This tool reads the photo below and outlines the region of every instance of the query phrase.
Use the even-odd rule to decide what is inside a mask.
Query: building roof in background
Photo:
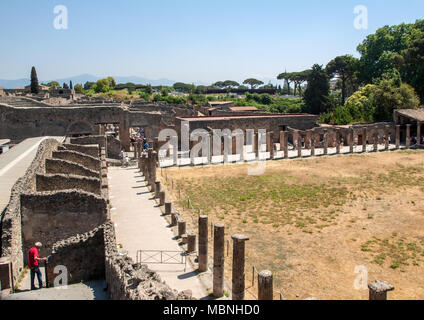
[[[397,113],[401,115],[414,119],[418,121],[423,121],[424,123],[424,107],[422,107],[418,109],[402,109],[396,110]]]
[[[239,106],[235,107],[231,107],[230,109],[233,111],[258,111],[259,109],[257,107],[253,106]]]

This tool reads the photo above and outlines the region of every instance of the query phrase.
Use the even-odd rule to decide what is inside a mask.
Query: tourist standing
[[[38,285],[39,285],[39,289],[43,288],[42,276],[41,272],[39,268],[39,262],[42,261],[47,261],[47,258],[40,258],[39,255],[39,250],[42,246],[41,242],[37,242],[34,247],[33,247],[29,250],[28,259],[28,267],[30,268],[31,290],[35,290],[35,275],[37,275]]]

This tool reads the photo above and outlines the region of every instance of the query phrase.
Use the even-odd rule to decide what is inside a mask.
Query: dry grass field
[[[159,176],[172,194],[173,202],[194,230],[199,209],[213,222],[223,222],[226,227],[226,239],[230,239],[232,233],[246,233],[250,238],[246,246],[246,283],[249,288],[253,265],[259,270],[268,269],[274,273],[275,298],[281,293],[285,299],[302,299],[313,296],[319,299],[368,299],[368,291],[354,289],[355,267],[362,265],[368,269],[368,281],[380,280],[388,282],[395,286],[395,291],[389,293],[389,299],[424,299],[424,175],[424,151],[398,151],[382,153],[267,162],[266,173],[260,176],[248,176],[247,169],[255,164],[176,168],[164,170]],[[231,284],[231,252],[226,261],[226,279]],[[255,287],[248,289],[248,298],[255,298]],[[187,197],[190,197],[194,210],[187,208]]]

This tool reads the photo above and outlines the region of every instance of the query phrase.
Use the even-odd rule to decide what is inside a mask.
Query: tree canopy
[[[33,66],[31,70],[31,93],[36,94],[40,93],[39,92],[39,85],[37,73],[35,67]]]
[[[308,74],[307,80],[308,84],[304,94],[304,98],[306,106],[309,112],[313,114],[318,114],[326,112],[329,107],[329,92],[330,88],[328,75],[325,71],[321,65],[315,64],[312,69]]]
[[[326,70],[330,78],[336,77],[340,79],[341,83],[341,103],[344,104],[347,97],[351,94],[357,89],[355,73],[357,72],[358,68],[358,64],[359,60],[350,55],[346,55],[342,56],[339,56],[330,61],[326,66]],[[348,93],[348,87],[350,88]]]
[[[250,85],[251,89],[253,89],[260,85],[264,84],[263,82],[257,79],[251,78],[245,80],[244,79],[243,84]]]

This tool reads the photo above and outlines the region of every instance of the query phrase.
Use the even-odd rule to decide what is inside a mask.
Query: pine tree
[[[37,75],[35,67],[33,66],[31,70],[31,93],[34,94],[38,94],[39,92],[39,84]]]
[[[73,88],[73,84],[71,79],[70,82],[70,86],[69,86],[72,91]]]
[[[304,99],[309,112],[313,114],[318,114],[322,113],[327,112],[330,106],[329,99],[329,92],[330,90],[329,79],[324,69],[319,64],[315,64],[312,69],[308,76],[308,84],[304,94]]]

